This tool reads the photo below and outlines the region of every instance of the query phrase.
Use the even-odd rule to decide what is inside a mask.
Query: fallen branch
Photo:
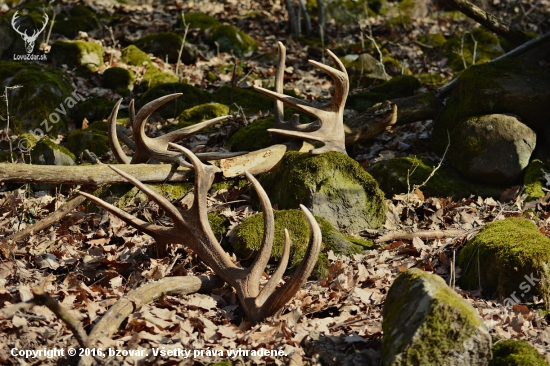
[[[448,230],[429,230],[413,232],[396,232],[385,234],[374,240],[375,243],[378,244],[398,240],[412,240],[416,237],[427,240],[431,240],[454,237],[463,235],[469,232],[468,231],[455,229]]]
[[[477,22],[484,27],[493,32],[504,37],[508,36],[510,33],[510,29],[508,25],[505,21],[490,13],[465,0],[445,0],[445,3],[466,15]]]
[[[19,232],[13,234],[8,237],[3,239],[2,241],[7,242],[12,241],[17,242],[25,239],[29,236],[37,233],[47,228],[56,222],[60,220],[75,209],[81,204],[85,201],[86,197],[80,195],[73,198],[65,203],[54,212],[49,215],[45,218]]]

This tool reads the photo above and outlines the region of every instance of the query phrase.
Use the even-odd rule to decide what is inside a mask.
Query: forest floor
[[[394,234],[393,238],[379,243],[372,249],[351,257],[330,255],[330,275],[323,280],[307,283],[285,307],[281,316],[253,325],[246,320],[233,290],[227,287],[213,294],[195,294],[184,296],[165,296],[133,313],[112,339],[100,338],[100,347],[122,349],[151,348],[206,350],[282,350],[288,357],[237,356],[231,361],[248,364],[320,364],[308,339],[314,332],[326,338],[341,352],[365,352],[376,366],[380,361],[382,330],[382,309],[388,289],[399,274],[413,267],[435,272],[454,287],[453,269],[459,276],[461,270],[454,265],[456,251],[488,223],[511,216],[528,217],[536,223],[542,233],[550,236],[550,195],[536,202],[524,202],[519,187],[505,191],[501,199],[474,197],[459,200],[443,197],[424,197],[421,189],[386,200],[389,208],[383,230],[363,234],[374,239],[383,234]],[[56,226],[31,236],[23,245],[2,248],[0,259],[0,299],[5,307],[32,298],[31,289],[39,284],[74,315],[88,332],[107,309],[128,292],[152,280],[178,275],[214,275],[187,248],[173,244],[169,257],[156,259],[149,257],[153,240],[107,212],[89,213],[82,207],[58,222]],[[181,80],[208,90],[236,81],[233,72],[222,74],[216,82],[205,81],[205,72],[226,64],[239,64],[243,70],[236,83],[237,87],[250,87],[258,80],[274,78],[274,64],[256,56],[275,52],[276,41],[283,41],[287,49],[287,75],[284,88],[294,89],[301,98],[325,100],[330,98],[332,81],[306,62],[311,58],[320,60],[320,55],[312,56],[307,45],[289,36],[283,1],[228,0],[223,2],[185,1],[184,5],[127,5],[117,8],[123,15],[113,27],[112,35],[106,30],[91,32],[88,37],[102,41],[107,53],[106,63],[115,67],[120,61],[120,43],[126,44],[146,34],[172,30],[181,12],[201,11],[239,28],[258,41],[259,48],[254,57],[237,59],[203,44],[203,56],[193,65],[182,65]],[[429,18],[413,19],[411,25],[383,27],[390,20],[381,16],[367,18],[348,25],[327,24],[327,48],[347,43],[361,42],[362,32],[370,26],[377,42],[415,75],[432,73],[449,80],[454,76],[444,59],[415,42],[417,35],[436,33],[449,37],[478,26],[466,17],[449,17],[439,9]],[[531,295],[513,308],[501,307],[497,298],[482,297],[479,291],[468,292],[455,287],[456,291],[478,310],[494,339],[525,339],[550,361],[550,320],[542,315],[542,300]],[[31,311],[16,314],[11,320],[0,320],[0,364],[26,364],[9,356],[9,348],[30,349],[73,347],[77,345],[73,335],[58,318],[43,306],[35,306]],[[45,217],[66,201],[69,194],[65,190],[32,192],[26,184],[15,191],[0,193],[0,233],[5,236],[19,231]],[[428,151],[431,120],[398,127],[352,149],[350,155],[365,166],[390,157],[415,155],[440,159]],[[231,221],[233,227],[256,211],[246,201],[249,195],[247,187],[211,192],[209,206],[221,205],[219,212]],[[227,129],[220,127],[187,139],[182,145],[191,146],[207,143],[209,150],[220,150],[231,132],[261,117],[236,115]],[[508,6],[495,1],[491,10],[505,19],[521,16],[533,6],[550,6],[544,1],[523,1]],[[100,96],[117,99],[115,93],[78,77],[66,70],[84,97]],[[438,232],[447,229],[463,229],[465,234],[433,240],[417,237],[411,240],[401,238],[400,233],[427,230]],[[130,202],[126,210],[139,217],[159,219],[159,208],[154,202]],[[181,357],[162,357],[167,364],[211,364],[228,358],[203,354],[182,361]],[[123,365],[153,363],[155,358],[151,353],[147,356],[130,356],[117,358]],[[56,361],[45,359],[27,360],[28,364],[74,363],[76,359],[71,357]],[[149,132],[156,133],[166,121],[149,122]],[[175,66],[153,57],[160,69],[174,70]],[[434,90],[441,85],[424,84],[424,90]],[[253,21],[245,16],[253,11],[260,13]],[[90,6],[103,10],[102,2],[91,2]],[[198,39],[190,30],[189,39]]]

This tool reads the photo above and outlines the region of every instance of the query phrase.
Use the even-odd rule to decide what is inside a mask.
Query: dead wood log
[[[469,233],[468,231],[457,229],[451,229],[447,230],[427,230],[409,233],[410,232],[394,232],[385,234],[374,240],[375,243],[378,244],[398,240],[412,240],[416,237],[427,240],[431,240],[440,239],[459,236],[464,235]]]
[[[505,21],[490,13],[465,0],[444,0],[446,4],[461,12],[489,30],[501,36],[506,37],[510,35],[510,30],[509,25]]]

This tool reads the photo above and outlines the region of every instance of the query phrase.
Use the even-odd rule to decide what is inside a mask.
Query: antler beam
[[[257,91],[275,99],[275,128],[267,130],[285,136],[322,142],[325,146],[309,151],[313,154],[319,154],[329,151],[337,151],[345,153],[345,134],[343,122],[343,112],[349,89],[349,79],[345,68],[341,61],[331,51],[327,50],[329,57],[335,62],[337,69],[312,60],[308,61],[314,66],[326,72],[333,80],[335,84],[335,92],[332,101],[326,105],[318,107],[312,103],[282,94],[282,86],[286,55],[286,50],[283,44],[278,42],[279,48],[275,87],[275,92],[260,87],[254,86]],[[283,121],[283,113],[282,102],[287,104],[318,119],[312,123],[301,125],[296,114],[289,121]]]
[[[130,175],[110,165],[115,172],[123,177],[141,190],[161,207],[174,223],[174,227],[164,227],[152,224],[136,218],[120,209],[103,201],[95,196],[82,192],[81,194],[133,226],[154,237],[159,243],[180,243],[188,246],[225,281],[234,287],[247,316],[252,322],[258,322],[280,310],[294,295],[311,274],[319,254],[321,245],[321,231],[312,214],[303,205],[301,208],[307,220],[310,230],[310,242],[304,259],[292,278],[281,287],[276,288],[287,266],[290,253],[290,237],[285,229],[285,244],[282,258],[275,272],[264,287],[260,289],[260,280],[270,257],[274,238],[274,217],[272,208],[267,195],[257,180],[250,173],[245,172],[247,179],[251,182],[259,197],[264,215],[264,234],[260,251],[250,268],[241,268],[234,264],[228,254],[224,252],[209,226],[206,207],[207,193],[212,183],[213,175],[217,168],[204,164],[188,149],[169,142],[169,146],[183,153],[192,164],[195,170],[194,193],[194,202],[188,211],[180,211],[162,196]]]

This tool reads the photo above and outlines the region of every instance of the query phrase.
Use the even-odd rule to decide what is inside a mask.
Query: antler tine
[[[275,93],[283,94],[284,73],[286,61],[286,49],[282,42],[278,42],[278,58],[276,67],[275,82]],[[300,125],[299,120],[299,115],[294,114],[289,121],[284,121],[284,103],[276,99],[275,103],[274,124],[275,128],[284,128],[288,125],[295,127]]]
[[[111,169],[134,185],[144,193],[151,199],[158,203],[160,207],[164,209],[165,213],[175,222],[177,221],[181,221],[181,215],[175,206],[171,204],[168,200],[151,188],[147,186],[134,177],[111,165],[108,165]]]
[[[173,237],[172,228],[164,227],[152,224],[148,222],[141,220],[114,206],[90,194],[80,191],[78,193],[115,215],[130,225],[142,231],[151,236],[156,240],[170,241]]]
[[[285,227],[284,231],[285,237],[283,252],[276,270],[266,284],[262,289],[256,299],[256,303],[260,306],[264,304],[267,298],[272,294],[283,275],[286,270],[288,263],[290,255],[291,240],[287,229]]]
[[[322,239],[321,230],[315,219],[309,210],[304,205],[299,205],[306,218],[310,232],[310,239],[306,253],[299,267],[295,272],[292,278],[268,297],[263,306],[260,317],[263,318],[273,314],[284,306],[295,294],[307,280],[315,265],[321,249]]]
[[[322,70],[332,78],[335,84],[335,89],[334,96],[331,102],[323,108],[324,110],[335,111],[343,110],[349,91],[349,78],[346,70],[343,64],[336,55],[327,49],[327,53],[334,62],[338,68],[338,69],[325,65],[313,60],[308,60],[311,64]]]
[[[122,164],[130,164],[131,160],[124,152],[118,141],[118,138],[122,137],[122,133],[119,137],[116,127],[116,122],[119,108],[123,100],[122,97],[116,104],[113,109],[108,119],[108,138],[110,147],[113,154],[118,162]],[[126,141],[124,142],[128,145]],[[135,144],[134,147],[135,150]]]
[[[261,247],[252,265],[247,270],[251,277],[257,279],[257,283],[253,286],[259,286],[259,280],[270,258],[275,234],[274,215],[270,201],[265,191],[255,177],[247,171],[245,171],[245,175],[248,180],[253,186],[257,194],[261,204],[264,217],[264,232]]]

